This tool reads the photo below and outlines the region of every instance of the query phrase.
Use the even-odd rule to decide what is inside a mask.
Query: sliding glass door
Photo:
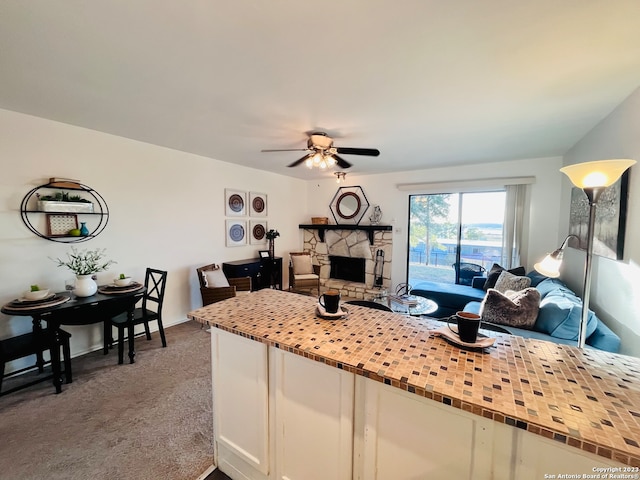
[[[486,192],[410,195],[409,216],[409,242],[407,275],[409,284],[418,289],[421,282],[429,282],[470,284],[473,276],[480,275],[494,263],[502,263],[506,191]]]

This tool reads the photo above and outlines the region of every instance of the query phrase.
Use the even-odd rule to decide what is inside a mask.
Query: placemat
[[[3,307],[8,310],[20,311],[31,310],[35,310],[55,306],[66,302],[70,300],[70,297],[65,295],[56,295],[52,298],[41,301],[27,301],[16,299],[10,302]]]

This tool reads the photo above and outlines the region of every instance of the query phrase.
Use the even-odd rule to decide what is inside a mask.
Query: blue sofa
[[[567,345],[576,345],[582,310],[582,301],[562,281],[541,276],[535,272],[527,274],[532,280],[531,286],[536,288],[540,293],[541,297],[540,309],[535,323],[531,330],[502,325],[509,333],[527,338],[539,339]],[[447,317],[461,310],[478,313],[483,299],[486,293],[482,288],[485,278],[475,277],[473,286],[455,285],[446,285],[433,282],[421,282],[411,294],[424,296],[437,302],[440,307],[433,317]],[[620,338],[603,323],[593,312],[589,310],[586,344],[591,347],[610,352],[618,352],[620,347]]]

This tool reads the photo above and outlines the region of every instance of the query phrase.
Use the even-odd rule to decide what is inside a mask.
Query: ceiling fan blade
[[[380,151],[376,149],[362,148],[337,147],[336,149],[337,153],[344,154],[360,155],[373,156],[380,156]]]
[[[337,155],[334,154],[333,157],[336,161],[336,163],[339,167],[344,169],[349,168],[353,165],[351,164],[342,158]]]
[[[305,149],[262,149],[261,152],[277,152],[296,151],[306,151],[310,150],[307,148],[303,148]]]
[[[287,166],[289,167],[294,167],[299,165],[309,158],[310,158],[312,154],[308,154],[306,155],[292,163]]]

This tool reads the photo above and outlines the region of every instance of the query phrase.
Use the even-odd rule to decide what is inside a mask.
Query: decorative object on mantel
[[[382,217],[382,213],[381,209],[379,205],[374,205],[372,214],[369,216],[370,224],[373,225],[378,225],[380,222]]]
[[[328,225],[328,217],[311,217],[312,224],[317,225]]]
[[[107,270],[109,266],[117,262],[110,260],[104,261],[105,249],[85,250],[78,251],[75,247],[71,247],[71,253],[67,253],[67,259],[63,260],[59,258],[53,260],[57,262],[59,267],[62,266],[69,268],[76,276],[76,283],[73,292],[77,297],[87,297],[96,293],[98,288],[96,283],[92,276],[96,273]]]
[[[275,258],[275,248],[274,243],[276,238],[280,236],[279,232],[277,230],[271,229],[266,233],[266,237],[269,243],[268,249],[269,253],[269,257],[272,259]]]
[[[330,209],[337,224],[353,224],[358,225],[369,207],[369,203],[364,193],[363,189],[359,186],[351,187],[339,187],[330,205]]]

